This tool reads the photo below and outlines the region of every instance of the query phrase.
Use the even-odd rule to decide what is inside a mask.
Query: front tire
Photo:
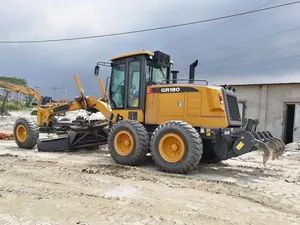
[[[140,165],[147,158],[147,154],[149,149],[149,136],[144,126],[140,123],[136,121],[132,120],[122,120],[114,124],[108,136],[108,148],[111,155],[115,162],[122,165],[128,165],[133,166]]]
[[[20,148],[28,149],[32,149],[36,146],[37,142],[39,136],[38,127],[35,122],[27,118],[18,118],[15,123],[14,126],[13,133],[14,131],[14,137],[15,141]]]
[[[201,137],[197,130],[193,127],[187,123],[182,121],[169,121],[156,128],[152,135],[150,145],[150,150],[154,163],[158,166],[161,171],[172,173],[179,173],[181,174],[186,173],[195,169],[200,161],[203,153],[203,146]]]

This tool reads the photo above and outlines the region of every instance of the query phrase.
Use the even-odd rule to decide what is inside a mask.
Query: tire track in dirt
[[[245,199],[251,202],[258,203],[266,207],[279,211],[299,215],[300,211],[295,209],[295,210],[281,206],[281,203],[269,197],[263,195],[253,188],[246,188],[231,182],[210,180],[212,181],[198,179],[184,175],[170,174],[159,172],[146,170],[141,168],[133,167],[128,167],[120,165],[98,165],[90,166],[81,170],[81,172],[88,173],[96,173],[113,176],[124,179],[130,179],[144,181],[148,181],[174,188],[187,188],[200,189],[200,190],[218,194],[224,194]],[[47,169],[49,166],[53,170],[55,167],[60,168],[56,162],[48,161],[36,161],[36,163],[33,167],[29,162],[27,166],[29,168],[36,169],[42,165],[37,165],[43,163],[42,167]],[[27,177],[32,176],[31,172],[25,173],[25,171],[19,171],[11,174],[15,176],[23,176]],[[72,168],[68,167],[67,170],[76,172],[77,165]],[[67,198],[71,198],[74,193],[68,191]],[[36,177],[34,181],[47,182],[47,180],[42,180]],[[174,178],[170,181],[166,181],[163,177]],[[56,190],[56,194],[63,194]],[[181,182],[186,179],[189,182]],[[81,193],[85,193],[84,189]],[[97,195],[93,197],[101,197]],[[45,164],[52,164],[46,166]],[[20,162],[24,164],[24,161]],[[175,180],[179,178],[181,180]]]
[[[10,208],[3,204],[0,204],[0,223],[1,225],[4,224],[27,224],[25,223],[29,221],[26,221],[22,220],[22,216],[20,216],[20,214],[15,211],[11,210]],[[19,206],[18,208],[20,208]]]
[[[19,197],[26,196],[34,201],[43,202],[49,201],[53,204],[59,202],[63,199],[68,202],[82,204],[85,215],[98,216],[99,211],[102,211],[101,217],[113,225],[112,217],[116,215],[123,221],[132,221],[132,217],[143,220],[146,222],[156,221],[156,224],[162,223],[159,216],[152,219],[144,211],[137,213],[132,208],[132,204],[136,207],[148,205],[151,212],[151,207],[157,199],[143,198],[133,200],[127,197],[123,198],[118,196],[108,196],[104,194],[109,186],[119,186],[118,178],[132,183],[144,181],[170,188],[178,189],[193,189],[215,194],[231,196],[240,199],[244,199],[250,202],[257,203],[267,208],[275,210],[276,212],[299,215],[299,210],[290,209],[286,206],[281,204],[274,198],[266,195],[259,189],[245,185],[240,185],[231,182],[218,180],[204,180],[200,178],[194,177],[194,174],[188,175],[180,175],[163,173],[146,167],[129,167],[113,164],[92,164],[88,161],[88,165],[80,164],[70,164],[49,160],[24,159],[21,157],[7,156],[2,158],[1,165],[0,179],[5,178],[4,182],[7,181],[6,188],[0,187],[0,192],[5,197],[12,195]],[[201,213],[201,217],[206,221],[221,221],[228,224],[237,224],[225,218],[221,218],[212,214]],[[229,166],[221,166],[221,165],[210,167],[208,164],[205,168],[198,169],[202,172],[211,169],[212,173],[216,173],[215,168],[235,173],[236,169]],[[282,175],[281,170],[274,171],[266,169],[268,175],[274,175],[276,179]],[[258,168],[252,170],[247,168],[243,173],[253,176],[261,169]],[[197,221],[198,214],[190,212],[186,221]],[[112,179],[109,184],[100,180],[104,176],[108,176]],[[176,200],[172,199],[172,205],[176,207]],[[290,216],[285,220],[293,222]],[[17,183],[21,183],[20,187],[16,188]],[[67,208],[61,211],[67,213]],[[173,208],[180,213],[180,209]],[[130,211],[134,215],[127,215]],[[90,210],[88,213],[84,210]],[[156,211],[152,211],[154,215]]]
[[[109,175],[118,177],[124,179],[131,179],[143,181],[150,181],[159,184],[174,188],[185,188],[200,189],[200,190],[218,194],[223,194],[231,196],[245,199],[251,202],[260,204],[271,209],[281,212],[292,213],[296,215],[300,215],[300,209],[290,209],[291,206],[287,207],[280,202],[267,196],[262,192],[256,188],[244,187],[235,183],[225,181],[205,180],[205,181],[200,179],[191,177],[184,175],[169,174],[157,172],[150,171],[139,168],[133,167],[128,167],[120,165],[95,165],[84,169],[83,173],[84,172],[91,171],[87,173],[97,173]],[[166,177],[171,178],[176,178],[170,181],[166,181],[166,179],[161,179]]]

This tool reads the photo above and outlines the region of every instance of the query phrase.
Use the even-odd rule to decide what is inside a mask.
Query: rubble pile
[[[0,133],[0,140],[13,140],[13,134],[4,133]]]

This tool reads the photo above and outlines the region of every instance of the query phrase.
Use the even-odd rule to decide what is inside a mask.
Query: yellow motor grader
[[[162,52],[139,51],[121,55],[113,58],[109,63],[98,62],[95,68],[95,75],[98,77],[100,66],[107,66],[111,68],[110,81],[107,95],[101,78],[98,78],[102,94],[102,99],[97,99],[92,96],[84,96],[77,74],[74,76],[79,94],[74,101],[47,108],[37,107],[37,121],[33,122],[25,118],[18,118],[13,129],[16,142],[20,148],[32,149],[37,145],[38,151],[52,151],[76,149],[106,144],[113,159],[118,163],[124,165],[139,165],[146,159],[148,152],[157,166],[163,171],[173,173],[186,173],[193,170],[201,161],[216,162],[245,154],[258,149],[265,149],[264,164],[273,151],[273,159],[283,153],[285,146],[283,142],[267,131],[260,132],[256,131],[257,120],[247,119],[243,122],[240,116],[235,89],[226,86],[210,86],[206,80],[195,80],[195,68],[198,62],[197,60],[190,65],[189,79],[178,79],[176,70],[172,70],[173,66],[170,56]],[[72,121],[58,121],[52,118],[57,114],[84,108],[90,114],[100,112],[106,120],[90,120],[89,116],[76,118]],[[42,138],[38,137],[41,132],[53,133],[52,137]]]

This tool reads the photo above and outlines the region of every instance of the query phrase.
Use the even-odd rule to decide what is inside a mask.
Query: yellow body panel
[[[80,97],[84,96],[83,95],[83,88],[82,90],[81,85],[77,74],[74,74],[74,78],[78,93],[80,94]]]
[[[112,61],[124,58],[129,57],[140,55],[147,55],[154,56],[154,52],[152,52],[147,50],[144,50],[140,51],[132,52],[124,54],[114,57],[110,59]],[[173,61],[171,60],[170,59],[170,63],[173,64]]]
[[[169,98],[171,94],[160,94],[158,97],[158,105],[159,103],[158,114],[160,116],[168,116],[183,117],[185,113],[185,111],[184,107],[181,107],[177,105],[184,102],[185,102],[185,93],[176,93],[173,98]]]
[[[154,94],[151,93],[147,94],[146,93],[145,108],[145,123],[148,124],[157,124],[157,117],[158,103],[157,105],[158,99],[158,94]]]
[[[140,51],[132,52],[124,54],[114,57],[110,59],[112,61],[123,58],[134,56],[138,55],[142,55],[144,54],[154,56],[154,53],[150,51],[144,50]]]
[[[108,119],[110,118],[111,110],[109,107],[109,106],[106,102],[98,100],[94,97],[93,96],[89,96],[88,98],[87,96],[87,102],[88,106],[93,108],[100,112],[106,119]]]
[[[190,124],[195,127],[227,127],[228,123],[224,106],[220,101],[220,95],[222,95],[221,89],[217,87],[212,87],[196,85],[182,84],[178,85],[174,84],[167,86],[169,87],[191,87],[197,90],[193,92],[165,93],[152,93],[150,89],[155,88],[166,87],[166,86],[148,86],[146,97],[145,122],[147,124],[161,124],[169,120],[182,120]]]
[[[102,93],[102,97],[105,102],[107,101],[107,96],[106,98],[105,90],[103,82],[104,81],[100,78],[98,78],[99,83],[101,92]]]
[[[128,120],[129,119],[128,114],[130,112],[137,112],[137,117],[136,121],[140,122],[144,122],[144,112],[141,110],[112,110],[111,113],[112,113],[116,116],[118,114],[123,117],[124,120]],[[113,121],[115,121],[116,117],[115,118],[114,116]]]
[[[37,108],[37,125],[40,126],[48,126],[51,120],[51,117],[57,115],[57,114],[69,111],[74,111],[82,108],[80,104],[76,101],[73,101],[73,102],[61,104],[56,106],[54,106],[47,108],[42,108],[39,106],[35,107]]]

